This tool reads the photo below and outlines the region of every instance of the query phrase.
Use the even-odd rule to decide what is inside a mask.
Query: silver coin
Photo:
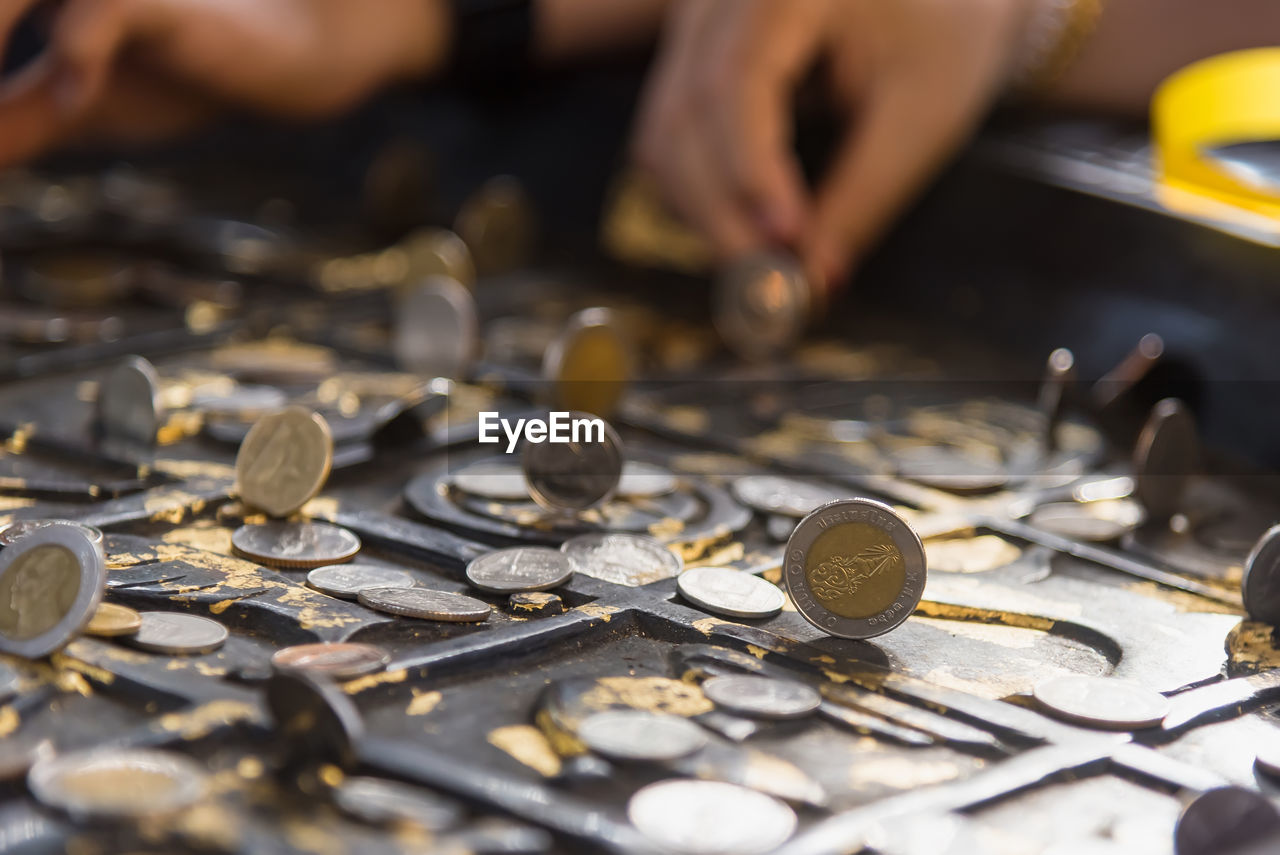
[[[1237,786],[1224,786],[1206,791],[1198,795],[1182,810],[1174,829],[1174,855],[1221,855],[1225,853],[1258,853],[1275,851],[1275,842],[1280,836],[1280,812],[1267,796],[1253,789]]]
[[[269,566],[288,568],[311,568],[350,561],[359,551],[362,545],[359,537],[346,529],[325,523],[276,521],[242,526],[232,533],[233,550],[242,556]]]
[[[769,359],[786,351],[798,341],[808,323],[814,300],[813,290],[797,259],[775,253],[762,253],[744,257],[730,265],[717,276],[714,286],[712,313],[714,325],[729,348],[742,358],[755,361]]]
[[[557,550],[543,547],[515,547],[487,553],[472,560],[466,568],[467,579],[475,587],[486,592],[506,594],[547,590],[562,585],[573,576],[573,567],[569,557]]]
[[[152,445],[156,440],[161,420],[158,378],[154,366],[143,357],[131,356],[111,370],[101,383],[98,391],[97,406],[99,422],[104,433],[109,438]]]
[[[590,750],[615,760],[659,762],[672,761],[696,752],[706,745],[707,737],[703,729],[684,717],[638,710],[612,710],[593,714],[582,720],[577,729],[577,736]]]
[[[11,545],[19,539],[37,530],[51,526],[64,525],[74,526],[83,532],[95,543],[101,545],[103,541],[103,532],[96,527],[74,521],[54,519],[23,519],[13,521],[0,528],[0,547]]]
[[[782,801],[747,788],[723,782],[681,779],[661,781],[639,789],[628,802],[628,816],[635,827],[646,837],[665,850],[683,855],[762,855],[780,846],[792,836],[798,823],[794,811]]]
[[[1180,510],[1189,481],[1198,468],[1200,459],[1200,443],[1194,416],[1180,400],[1170,398],[1157,403],[1142,430],[1135,448],[1133,464],[1135,481],[1134,494],[1153,519],[1166,519]]]
[[[223,646],[229,634],[223,625],[211,619],[183,613],[151,611],[141,613],[142,625],[135,634],[123,638],[129,643],[141,649],[158,653],[186,655],[197,655],[212,652]]]
[[[727,675],[710,679],[701,684],[704,695],[719,707],[731,712],[749,716],[774,719],[790,719],[804,717],[817,710],[821,703],[821,696],[817,691],[802,683],[751,675]]]
[[[106,569],[101,544],[75,524],[53,524],[38,528],[0,551],[0,651],[28,658],[39,658],[60,649],[87,625],[99,604],[105,585]]]
[[[452,474],[453,484],[460,490],[471,495],[503,501],[518,501],[531,499],[524,474],[519,466],[499,461],[482,461],[467,466]]]
[[[341,810],[358,819],[371,824],[411,824],[435,833],[445,832],[461,824],[466,814],[459,803],[411,785],[370,777],[351,777],[345,779],[333,793],[334,801]]]
[[[362,590],[358,596],[360,603],[370,608],[394,615],[446,622],[480,622],[487,619],[492,610],[487,603],[464,595],[421,588],[373,588]]]
[[[342,564],[325,566],[311,570],[306,577],[308,585],[328,595],[344,599],[357,599],[360,591],[368,588],[381,587],[415,587],[416,578],[409,572],[394,568],[363,564]]]
[[[779,514],[796,518],[803,517],[825,504],[841,498],[845,495],[833,489],[794,479],[767,475],[752,475],[742,477],[733,482],[731,489],[734,495],[741,503],[765,514]]]
[[[60,755],[38,761],[30,770],[27,780],[30,791],[42,804],[79,818],[140,818],[172,813],[191,806],[206,794],[208,777],[200,766],[185,756],[168,751],[137,749],[93,749]]]
[[[1005,486],[1009,479],[1008,472],[998,462],[970,456],[933,446],[916,448],[897,453],[894,458],[898,475],[926,486],[962,493],[992,491]]]
[[[653,498],[669,494],[675,491],[677,487],[676,477],[671,471],[657,465],[634,461],[627,461],[624,465],[616,493],[622,498]]]
[[[683,560],[659,541],[646,535],[626,534],[587,534],[572,538],[562,544],[561,551],[568,556],[575,571],[594,578],[630,587],[638,587],[660,580],[677,576],[683,567]]]
[[[192,397],[192,407],[210,416],[221,417],[238,417],[259,415],[284,408],[289,404],[288,396],[281,390],[275,387],[260,385],[240,385],[228,392],[209,393],[197,391]]]
[[[710,612],[730,617],[754,619],[765,618],[778,614],[785,605],[785,595],[776,585],[750,573],[723,567],[696,567],[684,571],[677,578],[677,591],[689,602]]]
[[[296,671],[341,680],[382,671],[391,660],[390,654],[380,648],[369,644],[346,642],[322,642],[297,645],[280,649],[271,656],[271,665],[278,671]]]
[[[474,298],[465,286],[450,277],[436,275],[412,286],[403,294],[394,317],[391,347],[397,363],[402,369],[420,374],[459,379],[467,374],[479,351],[479,320]]]
[[[1061,718],[1078,724],[1101,729],[1131,730],[1158,725],[1169,712],[1169,702],[1163,695],[1139,685],[1115,678],[1080,675],[1068,675],[1054,678],[1036,685],[1033,691],[1034,699],[1048,711]]]
[[[585,510],[608,499],[616,491],[623,469],[622,441],[604,420],[597,420],[602,438],[579,442],[527,442],[522,453],[522,469],[530,495],[541,507],[558,512],[576,512]],[[570,419],[593,418],[582,413],[574,412],[569,415]]]
[[[1084,503],[1068,502],[1057,502],[1039,506],[1032,511],[1028,518],[1030,524],[1045,531],[1078,540],[1090,542],[1106,542],[1116,540],[1138,528],[1145,520],[1143,506],[1131,499],[1124,498]]]
[[[1280,625],[1280,526],[1274,526],[1264,533],[1251,550],[1246,560],[1242,580],[1242,595],[1244,606],[1251,619],[1273,625]]]

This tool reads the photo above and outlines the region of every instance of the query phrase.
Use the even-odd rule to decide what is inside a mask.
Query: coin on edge
[[[76,817],[135,818],[171,813],[190,806],[202,798],[207,790],[207,776],[203,769],[191,759],[173,752],[147,749],[90,749],[56,756],[38,761],[28,773],[28,787],[41,803]]]
[[[548,385],[547,397],[556,409],[580,411],[607,418],[613,415],[630,381],[633,361],[630,347],[620,330],[613,313],[608,309],[596,307],[582,310],[569,318],[561,332],[545,350],[542,366],[542,378]]]
[[[678,779],[655,782],[637,791],[628,802],[628,818],[644,836],[667,851],[689,855],[762,855],[775,849],[791,837],[797,825],[796,815],[790,807],[778,799],[741,786],[715,781]]]
[[[873,500],[857,498],[832,502],[810,513],[800,521],[787,543],[783,573],[787,593],[802,616],[819,629],[836,636],[860,639],[875,637],[892,630],[908,618],[921,599],[926,579],[926,559],[922,542],[910,525],[886,505]]]
[[[819,708],[822,698],[817,691],[802,683],[752,675],[728,675],[711,678],[702,684],[703,693],[716,705],[731,713],[770,719],[791,719],[805,717]]]
[[[1034,699],[1044,708],[1056,716],[1074,723],[1099,729],[1120,730],[1132,730],[1158,725],[1169,712],[1169,702],[1163,695],[1145,687],[1117,678],[1076,675],[1068,675],[1053,678],[1036,685],[1033,690]]]
[[[99,603],[105,586],[105,561],[101,545],[73,523],[41,527],[0,551],[0,651],[28,658],[38,658],[59,649],[74,637],[88,623]]]
[[[115,637],[133,634],[141,628],[142,622],[140,613],[123,605],[103,602],[99,604],[84,630],[86,634],[102,637]]]
[[[460,594],[438,591],[422,588],[373,588],[362,590],[359,594],[359,602],[367,607],[393,615],[445,622],[481,622],[487,619],[492,610],[491,606],[483,601]]]
[[[655,538],[645,535],[615,533],[579,535],[564,542],[560,548],[570,559],[575,571],[601,580],[630,587],[638,587],[660,580],[677,576],[683,568],[683,559]]]
[[[333,462],[333,440],[330,428],[323,416],[301,407],[291,407],[264,416],[256,422],[242,441],[235,462],[236,490],[244,502],[277,517],[287,516],[300,508],[318,493],[328,476]]]
[[[813,305],[813,290],[799,262],[794,258],[775,253],[759,253],[741,258],[720,272],[715,279],[712,310],[714,326],[730,349],[740,357],[753,361],[764,360],[781,354],[795,344],[806,328]]]
[[[1143,505],[1153,519],[1166,519],[1179,511],[1190,479],[1200,465],[1200,444],[1196,423],[1191,411],[1178,399],[1166,398],[1155,405],[1139,436],[1135,449],[1133,463],[1135,482],[1134,495]]]
[[[466,569],[467,580],[476,588],[491,593],[506,594],[547,590],[562,585],[572,577],[574,570],[570,558],[558,550],[542,547],[515,547],[489,552],[470,561]]]
[[[695,567],[684,571],[677,578],[677,589],[681,596],[696,606],[711,612],[730,617],[756,619],[772,617],[780,612],[785,604],[785,595],[776,585],[756,575],[726,567]]]
[[[343,528],[326,523],[276,521],[242,526],[232,533],[232,545],[235,552],[243,557],[274,567],[308,569],[326,565],[344,563],[352,559],[360,550],[361,542],[358,536]]]
[[[1238,786],[1224,786],[1202,792],[1184,807],[1175,825],[1173,847],[1174,855],[1219,855],[1231,852],[1265,852],[1274,850],[1274,841],[1280,834],[1280,812],[1267,796],[1255,790]]]
[[[390,654],[380,648],[369,644],[344,642],[322,642],[290,646],[276,651],[271,658],[271,664],[277,671],[296,671],[341,680],[382,671],[391,660]]]
[[[577,729],[577,736],[590,750],[615,760],[659,762],[672,761],[692,754],[707,745],[707,736],[700,726],[684,717],[638,710],[613,710],[592,714],[582,720]]]
[[[96,527],[70,520],[48,519],[21,519],[12,521],[0,528],[0,547],[11,545],[19,539],[37,530],[51,526],[64,525],[71,525],[81,530],[95,543],[101,545],[104,537],[103,532]]]
[[[436,275],[412,285],[400,295],[393,323],[391,349],[399,368],[416,373],[453,379],[463,379],[478,355],[480,345],[479,330],[479,315],[473,295],[464,285],[449,277]]]
[[[183,655],[198,655],[212,652],[222,647],[230,634],[223,625],[211,619],[183,613],[150,611],[141,613],[141,626],[135,634],[126,638],[131,645],[150,652]]]
[[[1280,625],[1280,524],[1267,530],[1252,548],[1245,562],[1241,586],[1244,606],[1251,619],[1273,625]]]
[[[363,564],[341,564],[324,566],[311,570],[307,576],[307,584],[325,594],[344,599],[356,600],[361,590],[377,587],[416,587],[416,578],[410,572],[394,568]]]
[[[161,422],[161,409],[159,399],[159,383],[156,370],[148,360],[138,356],[131,356],[113,368],[100,384],[97,399],[98,420],[104,434],[110,438],[150,445],[155,443]]]
[[[579,442],[526,442],[522,454],[522,469],[530,496],[542,507],[553,512],[576,512],[585,510],[610,498],[616,490],[622,474],[623,458],[621,440],[611,427],[601,419],[594,419],[586,430],[598,434]],[[575,424],[581,424],[576,420],[591,417],[574,411],[568,418]]]

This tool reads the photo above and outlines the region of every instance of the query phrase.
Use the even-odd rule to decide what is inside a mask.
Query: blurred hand
[[[969,133],[1006,82],[1020,42],[1027,0],[673,0],[666,38],[642,106],[634,148],[641,167],[652,173],[675,210],[709,237],[721,256],[732,257],[768,244],[795,248],[819,283],[838,283],[885,226]],[[794,89],[823,60],[836,106],[848,119],[847,130],[826,173],[816,188],[806,187],[791,142]]]
[[[0,167],[28,158],[81,133],[146,138],[187,128],[227,105],[301,118],[327,116],[348,108],[383,85],[426,74],[444,58],[444,11],[438,0],[380,0],[375,4],[354,0],[66,0],[53,8],[47,51],[0,87]],[[6,44],[15,25],[39,0],[0,0],[0,48]]]

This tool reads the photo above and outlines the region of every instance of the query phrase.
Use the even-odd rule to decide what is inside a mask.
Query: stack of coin
[[[238,452],[235,466],[237,491],[244,503],[281,518],[298,510],[319,492],[328,476],[333,461],[333,438],[327,422],[321,415],[299,407],[292,407],[261,417],[245,437]]]
[[[558,513],[577,513],[609,499],[617,489],[623,470],[623,456],[621,440],[609,425],[600,420],[603,435],[600,441],[526,443],[522,455],[522,469],[529,493],[540,506]],[[591,418],[582,413],[571,413],[571,419]]]
[[[101,542],[74,523],[55,524],[40,527],[14,540],[0,552],[0,651],[30,658],[41,657],[60,649],[87,625],[96,610],[105,587],[105,562]]]

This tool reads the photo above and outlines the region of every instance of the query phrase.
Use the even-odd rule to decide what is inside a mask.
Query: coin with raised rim
[[[696,752],[707,744],[707,736],[700,726],[683,717],[640,710],[613,710],[592,714],[583,719],[577,729],[577,736],[590,750],[615,760],[659,762],[672,761]]]
[[[438,591],[422,588],[374,588],[362,590],[359,594],[359,603],[376,610],[399,616],[446,622],[481,622],[487,619],[492,610],[490,605],[477,599],[460,594]]]
[[[226,628],[216,621],[199,616],[176,612],[151,612],[141,612],[141,625],[135,634],[126,637],[131,645],[150,652],[178,655],[198,655],[212,652],[223,646],[229,634]]]
[[[275,670],[301,672],[341,680],[382,671],[392,659],[384,649],[369,644],[345,642],[322,642],[290,646],[276,651],[271,658],[271,663]]]
[[[343,528],[326,523],[277,521],[240,526],[232,535],[232,545],[235,552],[243,557],[273,567],[306,569],[350,561],[360,550],[361,542],[358,536]]]
[[[113,637],[130,635],[141,629],[142,621],[140,613],[123,605],[103,602],[99,604],[84,630],[86,634],[102,637]]]
[[[201,766],[183,755],[167,751],[144,749],[91,749],[56,756],[38,761],[31,769],[27,779],[30,790],[42,804],[63,811],[76,818],[138,818],[174,813],[199,801],[207,791],[207,776]]]
[[[1146,687],[1117,678],[1082,675],[1065,675],[1039,683],[1033,689],[1033,697],[1043,708],[1058,717],[1074,723],[1100,729],[1129,730],[1151,727],[1159,724],[1169,712],[1169,702],[1163,695]]]
[[[1194,416],[1179,399],[1169,398],[1160,401],[1155,405],[1139,436],[1134,453],[1134,495],[1152,519],[1166,519],[1179,511],[1190,480],[1200,465],[1200,442]]]
[[[782,801],[751,789],[717,781],[678,779],[655,782],[637,791],[628,802],[627,814],[632,823],[643,835],[666,851],[686,855],[762,855],[779,847],[794,834],[797,823],[795,812]]]
[[[27,519],[15,520],[0,528],[0,547],[11,545],[19,539],[37,530],[51,526],[62,525],[70,525],[78,528],[82,531],[95,543],[100,545],[103,541],[103,532],[96,527],[70,520],[48,519]]]
[[[407,571],[389,567],[365,564],[342,564],[325,566],[311,570],[306,577],[308,585],[328,595],[344,599],[356,600],[361,590],[377,587],[414,587],[417,583],[415,577]]]
[[[743,256],[722,270],[715,279],[712,305],[713,321],[716,329],[729,348],[742,358],[755,361],[768,359],[783,353],[797,342],[808,323],[814,300],[812,288],[800,264],[795,258],[778,253],[765,252]]]
[[[242,441],[235,462],[236,490],[243,501],[274,516],[283,517],[299,509],[318,493],[329,474],[333,459],[333,437],[324,416],[301,407],[290,407],[264,416],[257,421]]]
[[[101,543],[93,541],[83,529],[73,524],[56,524],[39,528],[0,551],[0,651],[28,658],[38,658],[61,648],[85,627],[99,604],[105,585],[105,563]]]
[[[104,434],[110,438],[150,445],[155,443],[161,420],[158,377],[154,366],[147,360],[138,356],[131,356],[111,369],[100,385],[97,400],[98,421]]]
[[[695,567],[684,571],[677,578],[677,589],[682,597],[695,605],[708,611],[730,617],[753,619],[767,618],[779,613],[785,605],[785,595],[776,585],[753,574],[725,567]]]
[[[637,587],[677,576],[683,568],[683,559],[656,539],[645,535],[612,533],[579,535],[564,542],[560,548],[570,559],[575,571],[594,578],[630,587]]]
[[[522,451],[521,464],[529,495],[541,506],[553,512],[567,513],[583,511],[607,500],[616,490],[623,470],[623,456],[621,440],[611,426],[602,420],[597,420],[602,429],[602,439],[577,442],[526,442]],[[584,413],[576,412],[568,414],[571,420],[592,418]]]
[[[474,587],[490,593],[507,594],[522,592],[544,591],[562,585],[572,577],[574,570],[569,557],[558,550],[542,547],[513,547],[487,553],[472,560],[466,568],[467,579]]]
[[[1248,614],[1253,620],[1280,626],[1280,524],[1267,530],[1259,539],[1250,552],[1245,562],[1241,586],[1244,606]]]
[[[726,675],[712,678],[703,683],[701,687],[705,695],[719,707],[733,713],[769,719],[791,719],[804,717],[816,711],[821,703],[821,695],[811,687],[797,682],[753,675]]]

